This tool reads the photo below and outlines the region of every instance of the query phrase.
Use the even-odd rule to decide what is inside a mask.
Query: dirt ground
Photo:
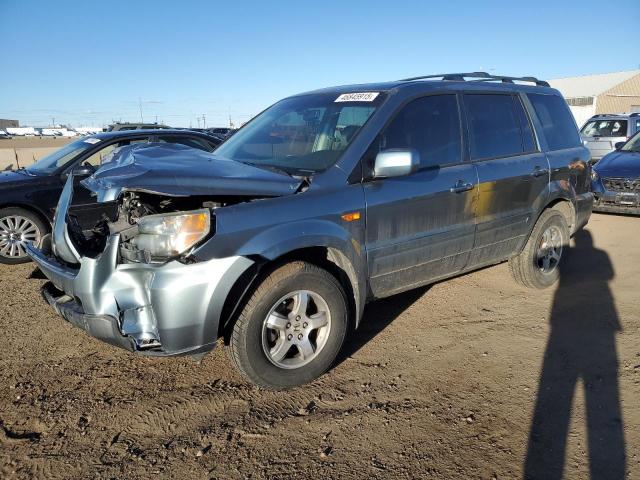
[[[190,359],[152,359],[137,357],[94,340],[54,315],[41,301],[38,292],[43,280],[29,279],[34,266],[1,267],[0,362],[0,478],[205,478],[441,478],[450,479],[559,478],[563,467],[565,478],[606,478],[640,478],[640,218],[596,214],[569,252],[559,285],[546,291],[533,291],[515,286],[504,264],[371,304],[366,310],[363,327],[350,338],[339,363],[314,384],[284,393],[266,392],[247,385],[233,370],[221,347],[198,364]]]

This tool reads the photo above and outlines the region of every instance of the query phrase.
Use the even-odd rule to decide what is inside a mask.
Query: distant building
[[[17,120],[4,119],[0,119],[0,129],[11,128],[15,128],[19,127],[19,121]]]
[[[550,85],[562,93],[570,107],[579,127],[583,125],[587,119],[596,114],[611,113],[627,113],[640,112],[640,70],[628,71],[554,79],[549,81]]]

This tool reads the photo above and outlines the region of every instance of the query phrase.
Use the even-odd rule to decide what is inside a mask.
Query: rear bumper
[[[244,257],[229,257],[186,265],[176,261],[160,264],[117,264],[117,255],[119,239],[117,234],[108,239],[104,252],[96,258],[81,257],[78,268],[72,268],[61,262],[48,251],[29,246],[27,252],[50,281],[43,289],[43,296],[59,315],[93,336],[114,345],[133,351],[156,355],[175,355],[197,353],[211,349],[218,337],[218,326],[224,303],[231,288],[253,261]]]

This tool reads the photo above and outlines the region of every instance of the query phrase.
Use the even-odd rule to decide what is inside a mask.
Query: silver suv
[[[591,160],[595,163],[607,154],[615,150],[619,146],[623,144],[637,132],[640,131],[640,113],[633,113],[629,114],[601,114],[591,117],[585,124],[580,131],[582,139],[591,152]]]
[[[536,78],[498,77],[477,73],[412,78],[388,83],[335,87],[289,97],[268,108],[211,153],[176,145],[152,144],[122,147],[119,156],[79,183],[70,177],[59,200],[53,231],[38,248],[28,245],[29,254],[49,279],[42,295],[61,316],[94,336],[137,353],[156,356],[199,355],[213,348],[219,337],[227,343],[235,365],[252,383],[271,388],[287,388],[313,380],[332,365],[350,328],[360,325],[364,303],[507,260],[516,282],[529,287],[545,288],[557,281],[563,252],[571,234],[588,222],[591,211],[589,152],[581,143],[575,122],[561,94]],[[80,205],[73,196],[89,189],[95,201]]]

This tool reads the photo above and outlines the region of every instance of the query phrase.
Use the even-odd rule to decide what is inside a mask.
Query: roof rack
[[[410,81],[439,78],[443,80],[456,81],[465,81],[466,78],[470,78],[479,81],[500,81],[504,83],[514,83],[514,81],[520,81],[534,83],[538,86],[550,87],[549,86],[548,82],[530,76],[524,77],[515,77],[491,75],[486,72],[469,72],[465,73],[458,73],[438,74],[405,78],[398,81]]]

